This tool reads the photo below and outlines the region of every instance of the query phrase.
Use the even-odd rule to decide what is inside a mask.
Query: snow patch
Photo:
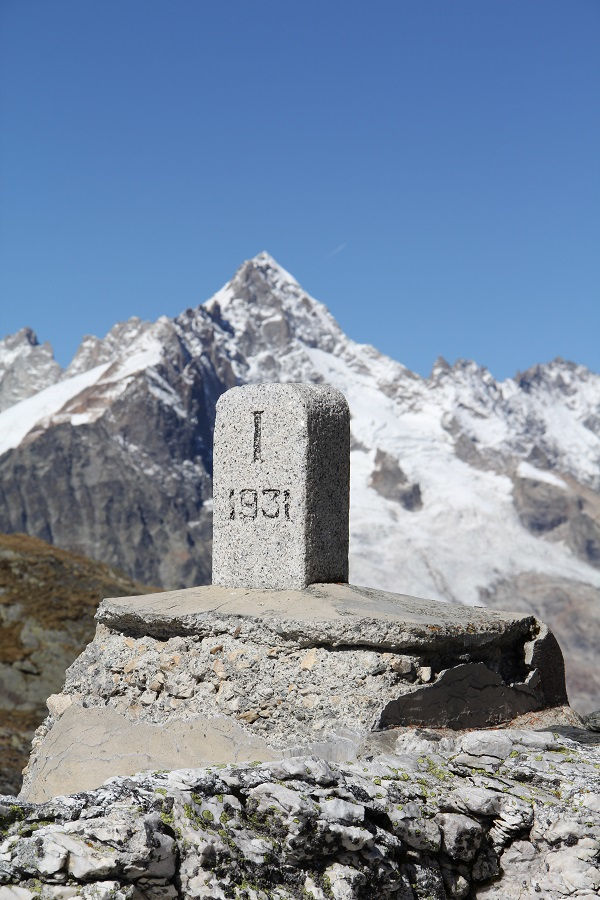
[[[565,481],[548,471],[538,469],[526,461],[521,461],[518,466],[517,471],[519,477],[546,483],[567,491],[568,487]]]
[[[109,364],[104,364],[65,381],[59,382],[10,407],[0,414],[0,454],[19,445],[26,435],[42,420],[57,414],[66,404],[88,387],[98,381],[107,369]]]

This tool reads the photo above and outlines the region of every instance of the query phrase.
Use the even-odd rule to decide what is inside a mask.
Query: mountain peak
[[[36,393],[49,385],[53,384],[60,378],[62,371],[61,367],[54,359],[52,348],[49,343],[40,344],[34,331],[30,327],[25,327],[0,341],[0,411]]]
[[[540,389],[558,391],[564,394],[576,393],[580,389],[582,384],[593,378],[593,373],[585,366],[557,356],[549,362],[534,365],[522,372],[517,372],[515,379],[520,388],[528,393]]]
[[[231,332],[236,334],[237,347],[247,356],[289,352],[300,345],[312,347],[321,346],[330,350],[340,340],[341,330],[324,305],[306,293],[298,281],[267,252],[263,251],[254,257],[245,261],[226,285],[204,304],[204,309]]]
[[[18,331],[5,337],[4,339],[0,340],[0,347],[10,350],[14,350],[18,348],[26,349],[32,347],[39,346],[39,341],[35,332],[29,327],[23,327]]]
[[[268,251],[264,250],[254,256],[250,261],[259,264],[264,262],[270,264],[277,266],[278,264],[272,255]]]
[[[293,275],[276,261],[267,251],[262,251],[250,259],[245,261],[238,269],[233,277],[232,282],[238,279],[243,281],[251,279],[257,275],[266,281],[272,289],[276,289],[288,285],[292,286],[300,289],[300,285]]]

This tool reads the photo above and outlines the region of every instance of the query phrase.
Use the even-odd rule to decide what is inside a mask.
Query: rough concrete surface
[[[48,699],[49,717],[36,733],[22,793],[30,799],[99,785],[109,774],[122,775],[144,768],[173,768],[185,763],[230,762],[315,753],[331,761],[357,758],[373,735],[396,725],[479,727],[507,721],[521,714],[565,703],[561,652],[543,625],[531,617],[442,604],[345,585],[318,584],[301,591],[257,591],[214,587],[103,601],[97,615],[99,622],[95,639],[68,670],[63,692]],[[205,737],[204,722],[222,722],[218,730]],[[107,750],[97,744],[105,719]],[[190,730],[189,722],[202,723]]]
[[[302,588],[313,582],[348,581],[349,448],[349,409],[342,392],[326,385],[294,384],[252,384],[231,389],[220,397],[216,409],[213,464],[213,584],[236,587],[265,588]]]
[[[205,586],[133,597],[107,598],[101,603],[96,616],[98,622],[112,629],[133,635],[150,635],[158,638],[190,634],[218,634],[239,627],[241,633],[261,635],[264,643],[288,639],[302,646],[320,645],[373,647],[401,652],[423,648],[441,650],[448,647],[454,650],[506,644],[529,636],[536,625],[535,616],[446,603],[347,584],[314,584],[303,590],[255,590]]]

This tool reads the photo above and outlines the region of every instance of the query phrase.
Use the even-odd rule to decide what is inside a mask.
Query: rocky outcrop
[[[448,726],[455,729],[496,725],[532,711],[563,706],[567,701],[561,652],[552,634],[534,617],[445,604],[348,585],[320,584],[301,590],[265,591],[214,586],[104,601],[99,608],[97,635],[67,672],[63,691],[47,701],[50,714],[35,736],[21,795],[32,800],[46,800],[59,792],[94,788],[110,776],[185,765],[266,760],[313,752],[329,760],[352,759],[363,753],[374,736],[398,725]]]
[[[59,380],[62,373],[60,365],[54,360],[52,347],[47,343],[40,345],[34,332],[29,328],[24,328],[14,334],[0,340],[0,412],[14,404],[33,395]]]
[[[410,511],[420,509],[422,505],[421,489],[419,483],[410,483],[406,475],[403,471],[397,459],[384,451],[377,448],[374,469],[370,478],[370,485],[384,498],[397,502],[405,509]]]
[[[139,592],[141,585],[108,567],[52,546],[25,535],[0,535],[0,792],[15,792],[20,788],[22,770],[26,763],[34,730],[47,715],[46,698],[63,686],[65,668],[70,665],[93,635],[95,613],[99,601],[108,594]]]
[[[54,799],[38,805],[0,796],[0,898],[24,900],[77,897],[99,900],[156,900],[204,898],[366,900],[374,896],[407,900],[441,900],[478,897],[487,900],[558,900],[596,896],[600,890],[600,751],[591,733],[571,728],[568,736],[553,732],[511,729],[460,734],[396,729],[384,733],[379,749],[351,763],[337,764],[312,756],[241,766],[221,766],[139,774],[129,778],[113,778],[97,790]]]
[[[551,480],[540,480],[528,477],[515,477],[514,482],[513,496],[520,520],[529,531],[556,540],[564,540],[577,556],[596,568],[600,567],[600,502],[597,495],[556,477]]]
[[[180,417],[171,406],[164,406],[143,380],[133,383],[107,417],[76,428],[67,422],[42,432],[18,449],[0,456],[0,520],[5,531],[24,531],[132,574],[133,578],[152,584],[176,586],[193,581],[209,581],[212,521],[209,508],[202,506],[211,493],[210,450],[198,433],[198,416],[204,415],[202,433],[210,435],[210,411],[201,411],[205,398],[190,389],[190,416]]]
[[[534,532],[544,534],[553,530],[562,524],[568,521],[571,508],[570,498],[564,488],[558,487],[552,484],[528,478],[518,478],[515,482],[514,495],[515,503],[521,520],[528,529]]]

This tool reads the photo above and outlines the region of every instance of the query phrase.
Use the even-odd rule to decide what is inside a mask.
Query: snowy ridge
[[[457,426],[472,442],[507,456],[526,456],[536,448],[546,455],[550,464],[597,489],[600,485],[600,445],[597,434],[591,428],[591,422],[600,413],[600,377],[582,366],[576,367],[561,360],[555,360],[549,364],[535,367],[536,378],[529,381],[527,372],[519,378],[496,382],[490,373],[472,363],[459,362],[453,368],[439,371],[429,381],[440,397],[439,404],[450,410]]]
[[[17,359],[29,355],[33,347],[38,346],[38,341],[34,332],[28,328],[23,328],[14,335],[10,335],[0,341],[0,373],[3,375],[13,366]]]
[[[89,424],[105,413],[110,403],[126,389],[130,378],[140,371],[148,370],[160,361],[162,354],[162,344],[160,338],[160,329],[163,324],[159,321],[156,325],[136,330],[133,340],[124,354],[123,347],[110,347],[111,352],[96,352],[92,355],[87,352],[92,339],[86,338],[83,345],[84,354],[79,350],[71,366],[63,373],[60,381],[9,407],[0,414],[0,454],[18,446],[30,432],[66,422],[74,426]],[[105,361],[90,368],[85,367],[88,363],[94,362],[99,358]],[[94,338],[94,351],[103,343]],[[97,388],[96,396],[92,389]]]
[[[53,385],[10,407],[0,415],[0,453],[18,446],[30,431],[45,422],[48,428],[53,417],[88,386],[99,380],[108,367],[104,364],[72,378]],[[82,424],[82,421],[76,421],[72,424]]]

